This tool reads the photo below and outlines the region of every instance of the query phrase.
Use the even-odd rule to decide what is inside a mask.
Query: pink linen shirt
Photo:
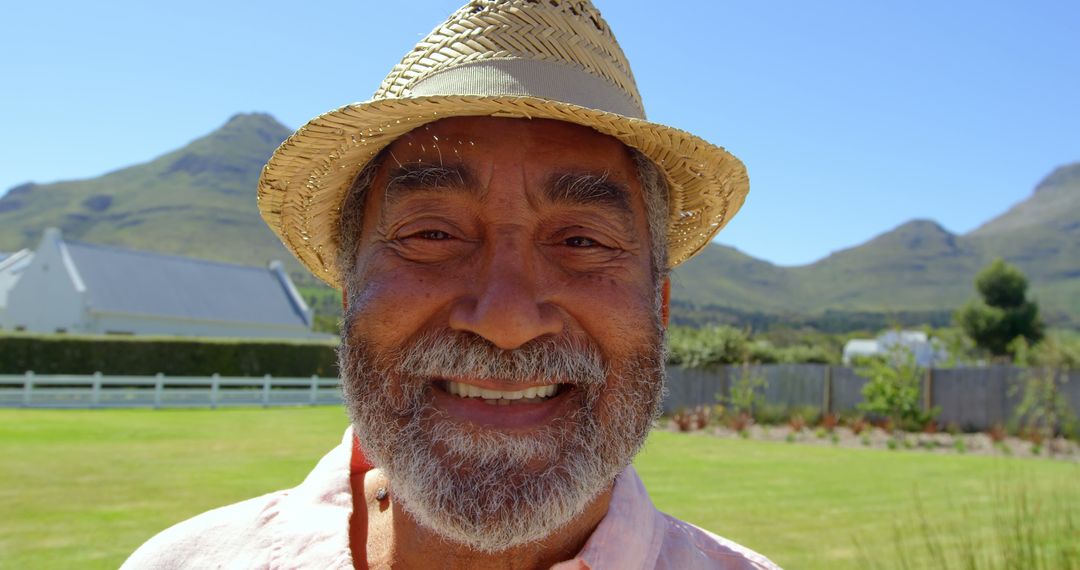
[[[299,486],[212,510],[169,528],[142,545],[122,566],[122,570],[145,569],[236,569],[245,568],[276,569],[310,568],[317,569],[353,569],[349,540],[349,521],[352,510],[350,469],[353,434],[349,428],[342,443],[323,458]],[[575,559],[557,564],[551,570],[718,569],[779,569],[768,559],[744,547],[655,510],[635,469],[628,467],[616,478],[608,511]]]

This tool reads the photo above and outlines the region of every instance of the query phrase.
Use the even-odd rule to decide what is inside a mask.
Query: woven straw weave
[[[413,91],[422,81],[479,62],[510,60],[555,64],[602,79],[612,92],[642,110],[641,100],[628,63],[606,23],[588,1],[536,0],[475,0],[458,11],[426,37],[390,73],[370,101],[343,107],[313,119],[281,145],[264,169],[258,188],[259,208],[266,222],[305,266],[330,285],[341,286],[335,266],[340,205],[357,174],[379,151],[398,137],[426,123],[452,116],[490,116],[555,119],[591,127],[643,152],[666,173],[670,188],[669,265],[674,267],[702,249],[742,205],[749,187],[744,165],[726,151],[684,131],[645,121],[643,109],[636,118],[535,96],[462,94],[416,95]]]

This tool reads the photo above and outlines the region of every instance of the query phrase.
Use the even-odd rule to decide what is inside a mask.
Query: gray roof
[[[288,291],[291,284],[283,283],[276,272],[266,267],[252,267],[69,241],[64,241],[66,247],[87,290],[90,309],[94,311],[166,316],[205,320],[308,327],[307,316]]]

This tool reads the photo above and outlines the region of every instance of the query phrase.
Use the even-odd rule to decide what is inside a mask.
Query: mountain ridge
[[[256,206],[254,188],[263,164],[276,147],[293,132],[265,113],[239,113],[229,118],[222,126],[180,148],[143,163],[117,169],[94,178],[42,184],[28,183],[18,186],[0,198],[0,250],[36,246],[44,227],[57,226],[66,237],[86,242],[140,248],[223,261],[262,264],[274,258],[299,266],[260,219]]]
[[[814,262],[796,266],[780,266],[715,242],[673,273],[673,297],[681,307],[711,306],[778,315],[810,315],[836,311],[944,311],[954,309],[974,294],[972,280],[980,268],[999,255],[1020,267],[1030,277],[1034,293],[1053,323],[1080,324],[1080,161],[1060,166],[1041,179],[1029,196],[969,233],[956,235],[931,219],[912,219],[857,245],[838,250]],[[315,284],[260,219],[255,202],[255,188],[261,168],[273,151],[292,132],[267,113],[239,113],[205,136],[144,163],[114,170],[98,177],[45,184],[24,183],[0,197],[0,251],[36,246],[44,227],[57,226],[70,239],[240,263],[261,265],[274,258],[285,262],[294,276],[307,285]]]

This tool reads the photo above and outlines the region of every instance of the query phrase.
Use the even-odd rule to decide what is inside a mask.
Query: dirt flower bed
[[[796,429],[789,425],[773,425],[751,424],[740,430],[720,425],[690,426],[695,429],[683,429],[674,421],[666,421],[662,427],[668,431],[698,431],[720,437],[734,439],[738,438],[835,447],[901,450],[909,450],[943,454],[950,453],[1023,457],[1035,457],[1080,462],[1080,443],[1059,437],[1037,444],[1027,440],[998,433],[992,435],[984,433],[924,433],[890,432],[880,428],[867,426],[858,433],[846,426],[837,426],[830,430],[824,427],[807,427]]]

